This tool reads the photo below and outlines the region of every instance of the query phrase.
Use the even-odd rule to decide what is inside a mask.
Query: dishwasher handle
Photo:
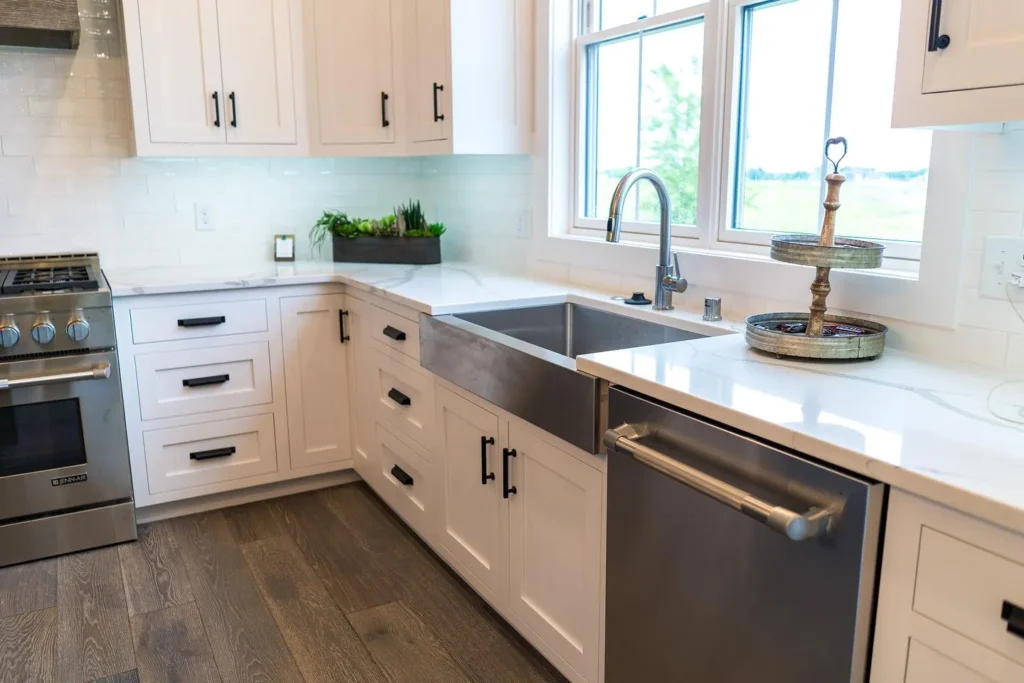
[[[755,497],[747,492],[673,459],[668,456],[642,444],[637,441],[650,432],[646,427],[624,424],[616,428],[607,430],[603,440],[608,450],[626,455],[664,475],[737,510],[795,541],[802,541],[827,535],[833,529],[838,510],[813,507],[802,514],[774,505]]]

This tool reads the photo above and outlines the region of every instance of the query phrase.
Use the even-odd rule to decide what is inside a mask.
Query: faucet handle
[[[673,252],[674,273],[673,274],[676,278],[680,278],[682,273],[680,265],[679,260],[678,252]]]
[[[682,276],[678,253],[674,251],[673,256],[674,271],[672,275],[667,278],[668,284],[667,289],[680,293],[685,292],[688,287],[688,282]]]

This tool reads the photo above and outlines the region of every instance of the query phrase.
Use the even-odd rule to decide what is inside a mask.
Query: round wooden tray
[[[877,243],[849,238],[835,238],[833,247],[822,246],[818,243],[819,235],[776,235],[771,238],[771,258],[777,261],[806,266],[853,269],[872,269],[881,267],[885,246]]]
[[[869,359],[879,356],[884,350],[887,327],[874,322],[850,317],[825,315],[826,328],[843,328],[833,336],[811,337],[804,334],[779,331],[779,326],[805,324],[809,321],[809,313],[770,313],[751,316],[746,319],[746,342],[753,348],[773,354],[800,358],[834,360]]]

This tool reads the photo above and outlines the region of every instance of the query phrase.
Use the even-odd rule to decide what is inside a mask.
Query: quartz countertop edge
[[[703,322],[698,312],[681,309],[665,313],[612,300],[610,291],[459,263],[425,266],[297,262],[290,264],[239,264],[104,271],[115,298],[322,284],[344,284],[431,316],[501,308],[575,302],[709,335],[704,339],[578,357],[577,369],[735,429],[1011,529],[1024,534],[1024,373],[996,372],[973,366],[942,363],[889,349],[879,360],[839,363],[784,360],[746,348],[742,321]]]

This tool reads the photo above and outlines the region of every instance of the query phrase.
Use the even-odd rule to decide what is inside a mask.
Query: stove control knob
[[[11,321],[5,321],[0,326],[0,348],[6,349],[14,347],[20,340],[20,329]]]
[[[74,342],[82,342],[89,336],[90,330],[90,325],[85,319],[79,316],[76,316],[71,319],[66,328],[66,332],[69,339]]]
[[[48,320],[38,322],[34,325],[31,331],[31,336],[34,341],[41,345],[46,345],[52,343],[55,337],[56,330],[53,324]]]

